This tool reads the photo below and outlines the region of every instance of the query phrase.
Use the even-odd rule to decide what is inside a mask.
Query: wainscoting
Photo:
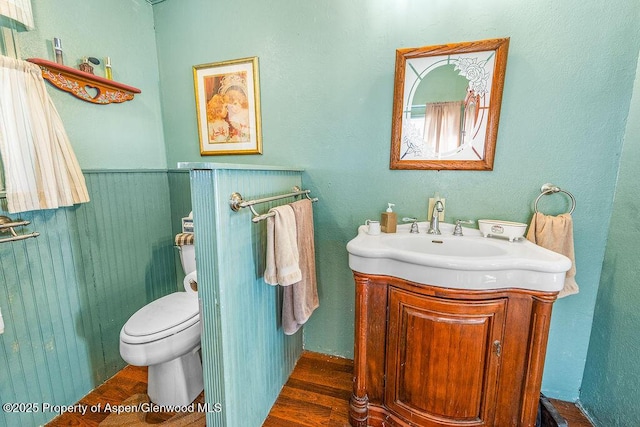
[[[201,319],[205,326],[202,336],[202,350],[206,403],[212,406],[221,401],[226,409],[219,413],[207,413],[207,426],[258,426],[266,416],[295,365],[302,351],[302,330],[291,336],[284,335],[280,322],[281,304],[280,288],[267,285],[262,278],[265,264],[266,226],[264,221],[254,224],[249,209],[233,212],[228,205],[232,192],[238,192],[247,200],[291,192],[294,185],[301,185],[301,171],[262,167],[207,164],[194,164],[195,171],[190,171],[198,273],[199,295],[201,301]],[[259,212],[265,212],[272,206],[292,202],[293,197],[255,206]]]
[[[0,304],[5,324],[5,333],[0,336],[0,399],[3,403],[14,402],[67,405],[76,401],[121,369],[125,364],[120,357],[118,345],[120,329],[129,316],[148,302],[176,290],[176,258],[173,246],[173,223],[167,171],[84,171],[91,199],[89,203],[72,207],[21,214],[10,214],[0,209],[0,214],[31,221],[25,232],[39,231],[39,238],[0,244]],[[42,412],[41,408],[37,413],[0,413],[0,426],[42,424],[55,416],[56,412]],[[188,193],[188,174],[182,173],[183,183],[186,176]],[[184,187],[177,178],[178,189]]]

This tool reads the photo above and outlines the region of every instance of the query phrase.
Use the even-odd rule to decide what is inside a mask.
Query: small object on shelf
[[[100,61],[97,58],[93,57],[88,57],[88,61],[95,65],[100,65]]]
[[[40,58],[30,58],[26,60],[36,64],[41,67],[43,78],[58,88],[69,93],[78,98],[85,101],[97,104],[120,103],[134,99],[135,94],[141,93],[140,89],[91,74],[73,68]],[[86,90],[95,91],[95,96]]]
[[[82,61],[79,65],[78,68],[79,70],[90,74],[94,74],[93,69],[93,67],[89,64],[88,59],[87,57],[83,57]]]
[[[110,80],[113,80],[112,71],[112,69],[110,57],[106,57],[105,60],[105,77]]]
[[[62,46],[60,38],[55,38],[53,39],[53,43],[55,58],[55,62],[61,65],[64,65],[63,56]]]

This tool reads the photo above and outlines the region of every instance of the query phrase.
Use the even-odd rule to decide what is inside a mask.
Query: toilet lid
[[[197,296],[183,292],[178,292],[165,296],[148,304],[137,311],[126,323],[122,331],[130,337],[145,337],[153,340],[168,336],[178,332],[190,326],[199,321],[199,305]]]

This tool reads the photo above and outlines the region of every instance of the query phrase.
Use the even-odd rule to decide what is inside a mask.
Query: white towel
[[[561,254],[567,257],[571,260],[572,264],[571,268],[567,271],[563,288],[558,295],[559,298],[578,293],[579,289],[574,277],[576,273],[575,263],[572,219],[571,215],[567,213],[556,216],[547,215],[537,212],[533,216],[527,235],[527,239],[536,244],[550,250]]]
[[[275,213],[275,216],[267,218],[267,232],[266,265],[264,276],[265,282],[272,285],[277,285],[288,286],[301,280],[302,276],[299,265],[299,255],[297,241],[296,225],[294,212],[290,205],[285,205],[272,208],[269,212]]]
[[[304,199],[291,204],[295,216],[298,253],[299,251],[299,264],[301,275],[300,281],[284,288],[283,293],[282,320],[283,331],[287,335],[294,335],[310,317],[313,312],[319,305],[315,265],[314,227],[313,223],[312,202],[308,199]]]

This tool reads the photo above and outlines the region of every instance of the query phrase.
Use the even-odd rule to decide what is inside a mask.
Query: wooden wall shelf
[[[141,93],[140,89],[98,76],[81,71],[77,69],[40,58],[30,58],[26,60],[36,64],[41,68],[43,77],[53,85],[62,90],[68,92],[79,99],[96,104],[122,103],[133,99],[136,94]]]

